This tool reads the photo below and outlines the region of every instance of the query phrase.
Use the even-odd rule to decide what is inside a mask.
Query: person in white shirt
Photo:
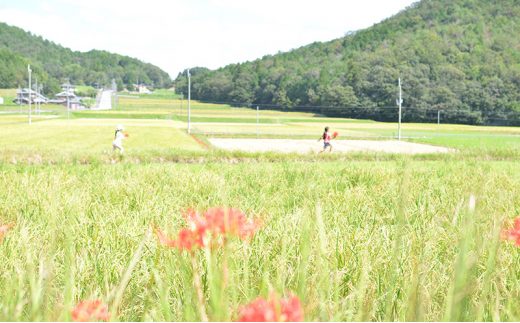
[[[122,132],[123,129],[124,131],[124,127],[121,125],[119,125],[116,127],[115,138],[113,142],[113,151],[115,151],[117,147],[118,148],[119,148],[121,154],[123,153],[124,149],[122,146],[122,140],[126,139]]]

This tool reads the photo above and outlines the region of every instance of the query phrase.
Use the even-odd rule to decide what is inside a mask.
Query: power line
[[[331,109],[363,109],[367,110],[374,109],[397,109],[393,106],[384,106],[366,107],[344,106],[293,106],[273,104],[269,104],[240,102],[226,102],[218,101],[196,100],[200,103],[219,104],[225,104],[245,108],[249,108],[249,106],[253,106],[277,108],[281,109],[290,110],[298,109],[299,110],[315,110],[324,108]],[[453,109],[449,110],[432,107],[433,108],[405,107],[403,105],[402,109],[406,112],[406,110],[425,111],[429,111],[437,113],[437,111],[441,111],[441,113],[469,113],[492,114],[505,114],[509,115],[512,114],[516,115],[520,115],[520,112],[510,111],[475,110],[471,111]]]

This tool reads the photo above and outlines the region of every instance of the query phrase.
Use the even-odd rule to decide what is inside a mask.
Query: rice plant
[[[332,321],[363,321],[518,320],[520,307],[518,288],[519,258],[515,243],[500,237],[519,212],[520,173],[516,162],[489,162],[468,160],[415,161],[401,157],[382,163],[358,161],[317,163],[288,161],[233,164],[207,162],[203,164],[27,165],[0,164],[0,226],[10,224],[0,235],[0,321],[55,321],[79,319],[89,310],[93,318],[126,321],[200,321],[240,320],[254,306],[277,304],[270,307],[277,319],[290,319],[279,312],[295,297],[300,301],[304,320]],[[157,227],[169,239],[175,239],[182,230],[191,227],[186,215],[190,210],[201,213],[222,206],[233,208],[245,214],[244,218],[261,226],[248,240],[231,235],[224,244],[221,236],[212,237],[215,244],[202,246],[191,252],[183,248],[164,246],[151,229]]]

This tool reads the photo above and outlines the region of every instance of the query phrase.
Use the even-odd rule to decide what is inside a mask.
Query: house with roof
[[[67,99],[68,101],[69,108],[73,110],[85,108],[83,103],[81,101],[82,98],[77,96],[72,92],[66,90],[56,94],[56,99],[50,100],[49,99],[49,103],[54,104],[58,104],[67,107]]]
[[[77,92],[77,88],[73,85],[72,85],[69,83],[64,83],[60,85],[62,86],[61,87],[63,91],[67,91],[72,93]]]
[[[67,97],[70,100],[75,99],[77,96],[73,93],[69,91],[63,91],[57,94],[56,95],[56,99],[59,100],[67,100]]]
[[[145,85],[146,84],[133,84],[136,92],[140,93],[147,94],[153,93],[153,87]]]
[[[27,88],[23,88],[22,90],[18,91],[17,92],[17,97],[14,99],[14,103],[19,104],[29,104],[30,101],[32,104],[37,103],[41,103],[45,104],[49,101],[46,97],[39,93],[31,89]]]

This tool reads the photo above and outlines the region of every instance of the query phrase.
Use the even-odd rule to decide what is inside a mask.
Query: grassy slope
[[[77,85],[76,88],[79,92],[81,92],[85,93],[91,91],[95,91],[95,88],[91,86],[85,86]]]
[[[148,228],[155,223],[172,235],[185,225],[181,210],[227,205],[239,208],[255,219],[262,219],[265,226],[250,243],[233,239],[230,246],[228,296],[220,295],[222,258],[209,258],[209,254],[197,252],[197,261],[204,286],[208,314],[213,321],[236,320],[238,308],[259,296],[294,291],[303,301],[306,321],[363,321],[519,320],[520,302],[516,296],[520,257],[512,244],[498,241],[498,230],[504,221],[516,216],[520,193],[520,172],[517,163],[461,162],[401,162],[311,164],[290,162],[235,165],[210,164],[186,166],[158,165],[132,166],[2,166],[2,180],[8,184],[0,192],[0,223],[12,222],[16,224],[0,245],[0,272],[8,274],[10,278],[0,280],[2,310],[0,320],[70,320],[71,307],[79,300],[100,298],[105,300],[121,280],[121,276]],[[191,276],[190,256],[158,246],[156,237],[150,237],[123,295],[121,309],[114,309],[121,321],[199,321]],[[470,194],[477,196],[475,213],[467,210]],[[146,298],[149,306],[143,318]]]

